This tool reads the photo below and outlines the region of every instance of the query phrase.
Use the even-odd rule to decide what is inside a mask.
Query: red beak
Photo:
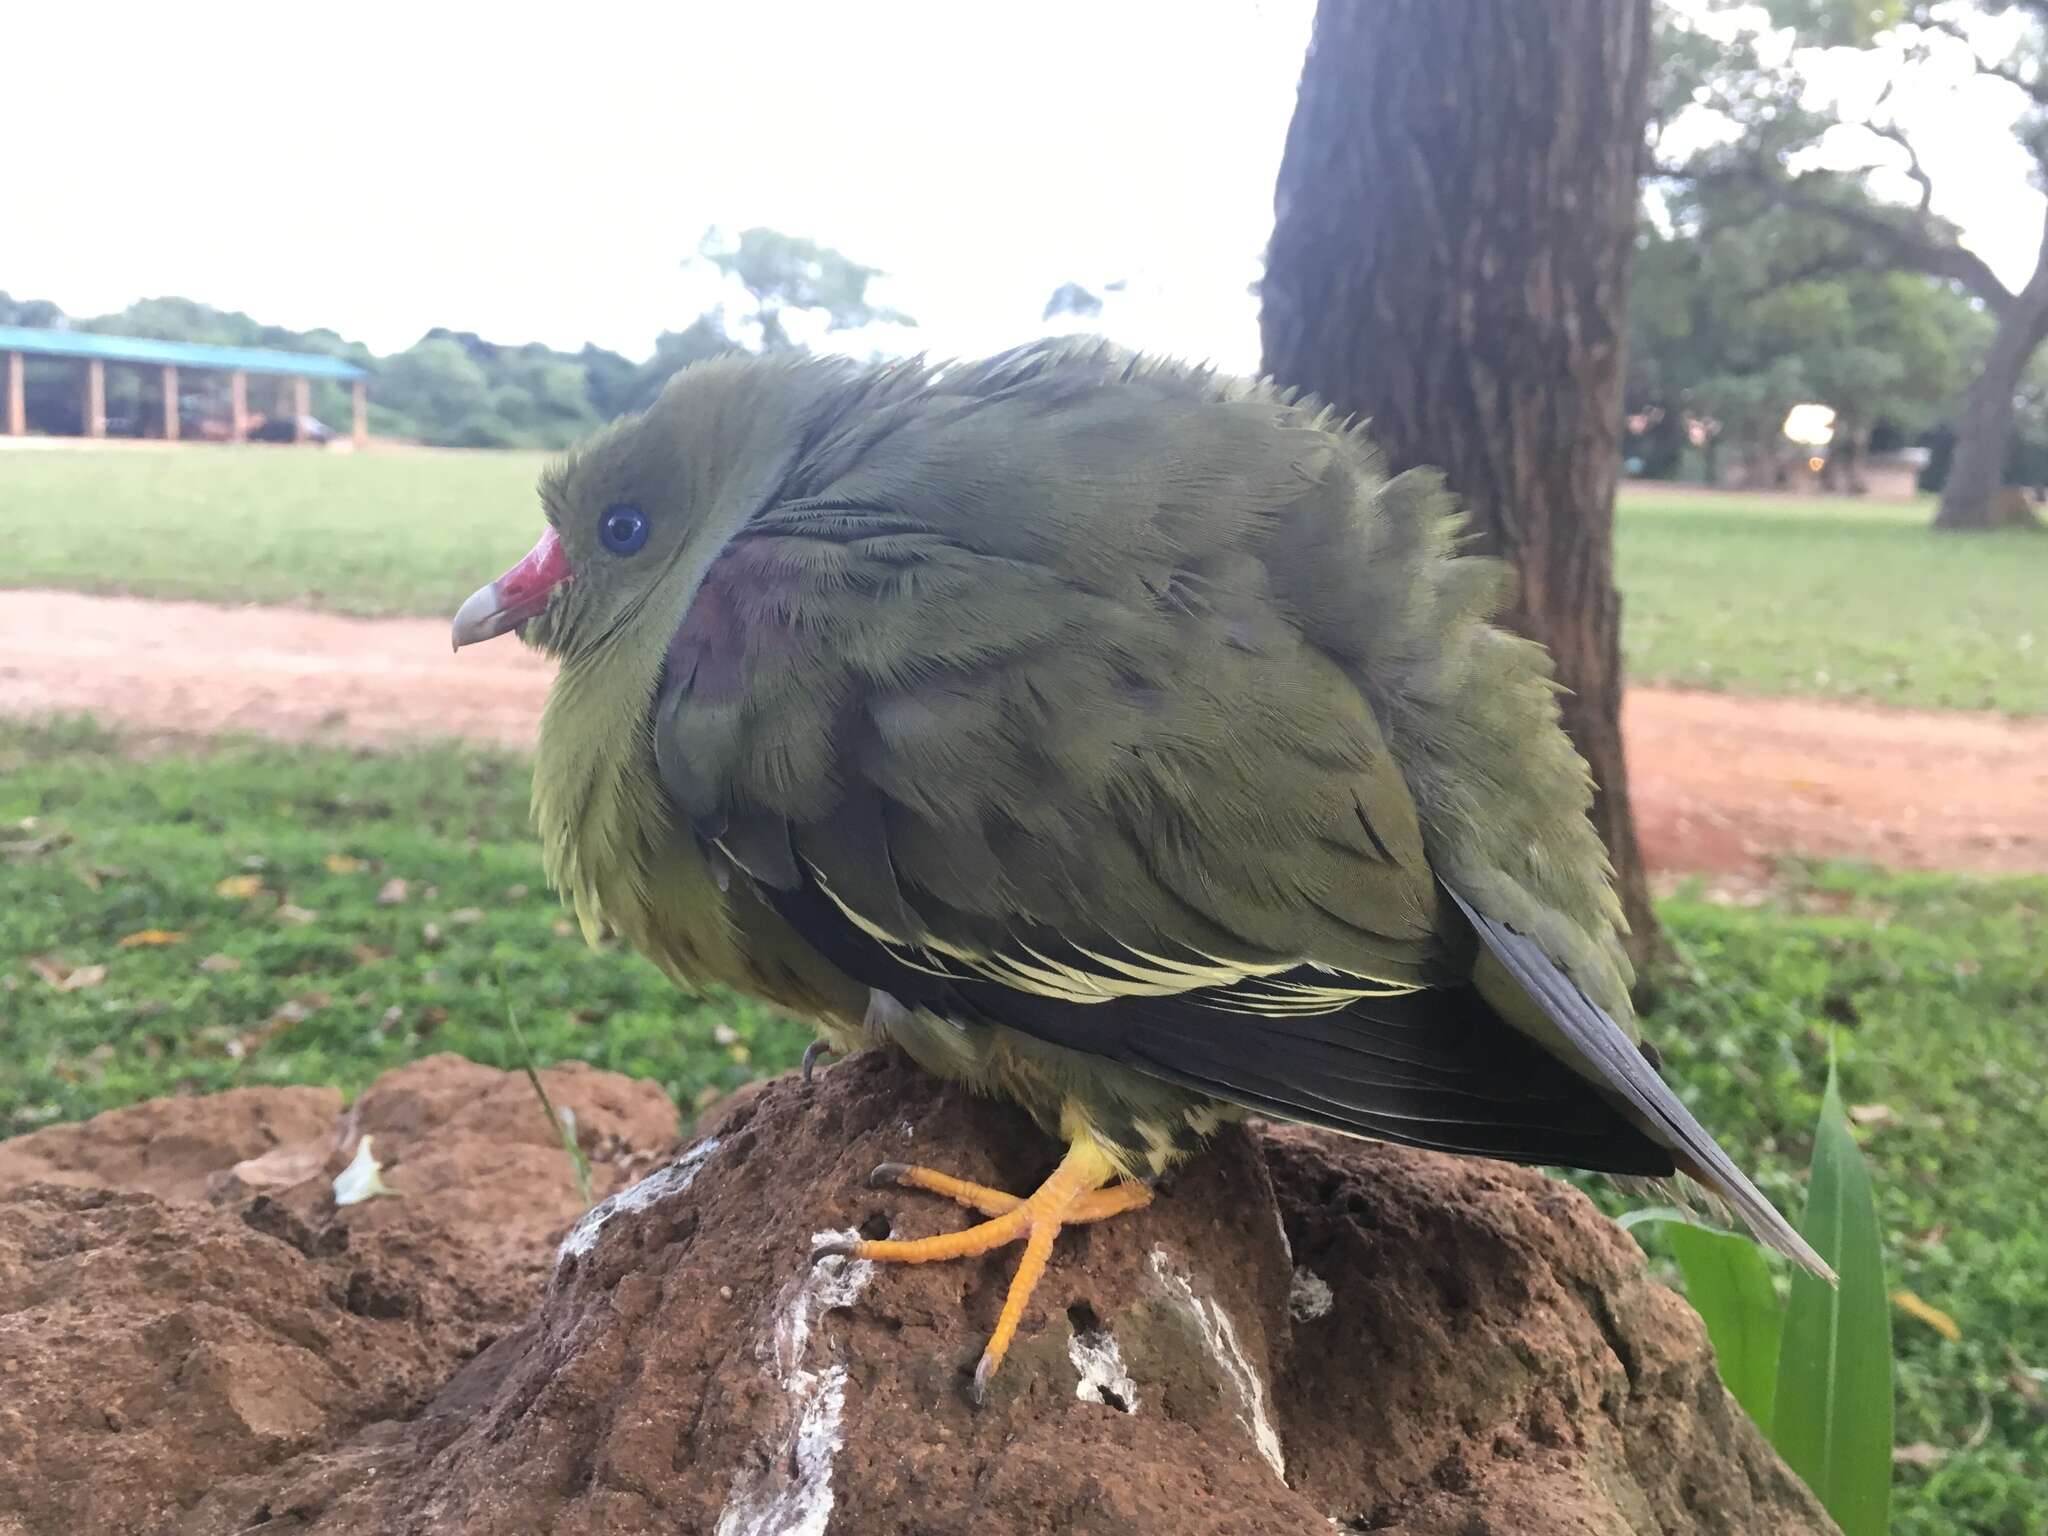
[[[543,611],[553,592],[572,576],[555,530],[550,526],[524,558],[494,581],[477,590],[461,606],[454,617],[452,635],[454,648],[489,639],[514,629]]]

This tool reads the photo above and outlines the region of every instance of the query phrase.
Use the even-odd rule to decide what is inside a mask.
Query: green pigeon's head
[[[455,648],[516,630],[526,642],[562,660],[581,659],[635,640],[642,647],[665,644],[711,561],[738,527],[770,500],[789,473],[812,422],[847,371],[841,362],[736,358],[701,363],[676,376],[649,411],[614,423],[547,467],[539,485],[548,527],[524,559],[467,598],[453,618]]]

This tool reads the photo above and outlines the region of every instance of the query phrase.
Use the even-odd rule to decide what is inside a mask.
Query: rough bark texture
[[[1280,175],[1262,311],[1265,370],[1369,418],[1394,467],[1438,465],[1471,511],[1481,547],[1511,559],[1522,580],[1517,626],[1549,645],[1565,685],[1564,716],[1599,785],[1594,815],[1614,861],[1639,961],[1654,945],[1655,926],[1631,818],[1620,730],[1620,604],[1612,582],[1612,514],[1620,447],[1626,269],[1632,242],[1651,35],[1649,0],[1322,0]]]
[[[1967,388],[1958,422],[1955,449],[1933,527],[1946,531],[1976,531],[2035,522],[2024,496],[2001,495],[2015,431],[2015,398],[2028,361],[2048,334],[2048,255],[2041,270],[2002,313],[1985,358]]]
[[[968,1536],[1215,1536],[1367,1530],[1400,1536],[1807,1536],[1835,1529],[1726,1394],[1697,1316],[1645,1273],[1640,1251],[1573,1190],[1529,1170],[1285,1131],[1232,1132],[1143,1212],[1064,1236],[986,1407],[966,1401],[967,1373],[998,1310],[1015,1255],[910,1268],[808,1262],[814,1232],[850,1229],[938,1232],[963,1218],[936,1199],[864,1185],[875,1162],[916,1158],[1012,1188],[1040,1178],[1057,1152],[1018,1112],[936,1084],[893,1055],[871,1053],[754,1091],[680,1155],[587,1217],[525,1081],[444,1056],[388,1074],[346,1115],[282,1089],[166,1102],[0,1145],[0,1534],[112,1536]],[[658,1090],[608,1073],[548,1072],[554,1102],[571,1105],[604,1191],[616,1190],[676,1124]],[[330,1176],[366,1130],[399,1197],[335,1209]]]

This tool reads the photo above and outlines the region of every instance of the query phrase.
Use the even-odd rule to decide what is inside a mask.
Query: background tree
[[[500,446],[511,430],[490,419],[491,385],[483,367],[458,340],[446,333],[429,336],[382,364],[375,386],[380,403],[426,428],[428,439],[455,442],[467,435],[484,440],[471,445]]]
[[[1827,403],[1839,413],[1827,469],[1843,489],[1859,489],[1860,461],[1872,429],[1883,422],[1894,436],[1918,436],[1954,407],[1964,372],[1988,327],[1985,318],[1955,284],[1910,273],[1840,270],[1832,256],[1837,234],[1795,213],[1774,208],[1750,220],[1720,219],[1680,195],[1662,209],[1670,230],[1645,223],[1631,284],[1626,405],[1632,427],[1626,450],[1651,475],[1674,476],[1688,436],[1702,436],[1707,482],[1718,483],[1731,462],[1741,465],[1748,484],[1769,485],[1785,447],[1780,429],[1791,406],[1808,400]]]
[[[1078,282],[1068,281],[1056,288],[1049,298],[1042,313],[1041,319],[1047,321],[1064,316],[1086,319],[1100,316],[1104,307],[1103,298]]]
[[[885,324],[913,327],[917,322],[905,313],[874,303],[867,295],[870,282],[887,274],[854,261],[831,247],[769,228],[755,226],[733,237],[716,230],[707,232],[699,247],[699,257],[744,286],[755,306],[742,322],[759,330],[759,351],[775,351],[795,345],[782,320],[791,309],[825,317],[825,330],[835,332]]]
[[[1514,623],[1549,646],[1565,686],[1564,716],[1599,785],[1594,814],[1614,862],[1638,960],[1654,947],[1655,923],[1631,817],[1621,737],[1620,604],[1612,580],[1613,501],[1619,460],[1626,295],[1651,52],[1650,0],[1384,0],[1372,6],[1321,0],[1280,174],[1274,234],[1260,296],[1266,371],[1368,417],[1393,466],[1439,465],[1472,514],[1480,546],[1511,559],[1521,579]]]
[[[14,299],[0,291],[0,323],[214,344],[318,352],[347,359],[375,371],[369,422],[374,432],[448,446],[561,448],[604,421],[650,405],[672,375],[693,362],[745,347],[729,330],[723,307],[707,311],[679,331],[663,331],[642,362],[590,344],[572,354],[535,343],[507,346],[466,331],[434,327],[408,350],[383,359],[330,330],[294,331],[177,296],[146,299],[114,314],[74,321],[48,301]],[[685,266],[705,261],[743,286],[751,304],[734,322],[765,351],[798,346],[784,319],[802,313],[826,333],[876,325],[915,326],[912,318],[868,299],[867,285],[882,274],[814,241],[756,227],[731,240],[710,233]],[[32,430],[74,435],[82,431],[82,404],[75,364],[33,357],[27,363],[27,409]],[[129,370],[112,370],[107,380],[110,429],[145,432],[162,419],[154,378]],[[314,381],[313,414],[332,424],[347,422],[351,406],[345,386]],[[205,389],[207,375],[192,374],[191,391]]]
[[[1886,88],[1866,113],[1821,100],[1809,76],[1818,49],[1861,49],[1873,70],[1896,75],[1940,62],[1967,66],[1977,91],[1999,91],[2011,106],[2011,131],[2033,159],[2035,187],[2048,183],[2048,0],[1771,0],[1767,15],[1791,33],[1794,47],[1781,64],[1769,62],[1754,30],[1719,43],[1677,20],[1669,24],[1675,64],[1666,85],[1716,125],[1711,141],[1665,168],[1719,194],[1737,219],[1769,207],[1793,211],[1834,232],[1836,267],[1923,273],[1962,286],[1995,322],[1960,402],[1953,456],[1934,526],[1954,530],[1990,528],[2020,512],[2017,501],[1997,496],[2012,452],[2015,402],[2029,361],[2048,334],[2048,223],[2044,227],[2034,271],[2018,289],[2009,288],[1963,240],[1956,226],[1933,211],[1936,188]],[[1909,180],[1916,194],[1909,204],[1886,200],[1871,181],[1880,172]],[[1856,169],[1830,168],[1853,148]]]

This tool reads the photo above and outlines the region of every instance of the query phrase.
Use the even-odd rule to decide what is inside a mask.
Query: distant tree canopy
[[[1041,316],[1042,320],[1051,320],[1064,315],[1071,315],[1080,318],[1092,318],[1100,315],[1105,307],[1102,298],[1077,282],[1069,281],[1056,288],[1049,298]]]
[[[883,272],[853,261],[828,246],[760,226],[733,237],[716,230],[706,233],[697,256],[729,277],[736,278],[754,300],[754,310],[742,323],[758,330],[761,350],[772,351],[795,345],[781,321],[788,310],[824,315],[828,332],[845,331],[878,324],[916,326],[916,321],[904,313],[874,304],[867,296],[867,285]]]
[[[1771,0],[1761,6],[1730,0],[1707,0],[1706,10],[1735,25],[1703,25],[1700,6],[1660,11],[1660,64],[1653,81],[1652,155],[1660,178],[1677,187],[1701,220],[1692,232],[1752,244],[1768,229],[1805,249],[1792,271],[1802,277],[1852,273],[1912,275],[1966,299],[1977,315],[1958,375],[1950,383],[1954,466],[1943,489],[1936,527],[1980,529],[2008,519],[2013,502],[1995,493],[2011,465],[2030,360],[2048,335],[2048,244],[2025,282],[2010,288],[1935,207],[1937,187],[1914,139],[1927,114],[1907,122],[1894,103],[1896,85],[1938,86],[1945,80],[2007,113],[2011,139],[2029,155],[2035,185],[2048,170],[2048,0]],[[1818,89],[1816,79],[1844,79],[1843,66],[1877,89]],[[1900,381],[1914,384],[1910,362]]]
[[[1990,329],[1991,319],[1953,284],[1913,273],[1840,268],[1832,263],[1831,231],[1789,212],[1773,211],[1749,220],[1718,220],[1687,197],[1671,203],[1669,228],[1646,222],[1639,232],[1629,311],[1626,454],[1649,477],[1672,478],[1697,432],[1707,479],[1738,463],[1751,483],[1767,480],[1787,413],[1799,402],[1820,401],[1838,412],[1831,460],[1848,472],[1844,488],[1857,488],[1861,456],[1880,427],[1891,440],[1913,440],[1948,418]]]
[[[679,330],[661,332],[648,359],[637,361],[596,345],[565,353],[538,343],[508,346],[437,326],[407,350],[383,358],[327,329],[298,332],[180,297],[148,298],[112,315],[72,319],[50,301],[0,296],[0,324],[320,353],[344,358],[372,370],[371,430],[442,446],[560,448],[606,420],[650,405],[671,376],[689,364],[730,351],[797,349],[785,316],[822,318],[826,332],[883,324],[915,326],[911,317],[869,301],[867,288],[881,273],[814,241],[758,227],[731,237],[710,233],[684,266],[707,263],[743,286],[753,308],[732,316],[723,307],[705,312]],[[30,423],[45,431],[76,432],[81,409],[72,369],[59,362],[31,360],[28,381]],[[345,387],[316,380],[312,411],[334,426],[347,421],[350,407]],[[109,374],[109,415],[119,416],[125,396],[153,387],[130,369]]]

